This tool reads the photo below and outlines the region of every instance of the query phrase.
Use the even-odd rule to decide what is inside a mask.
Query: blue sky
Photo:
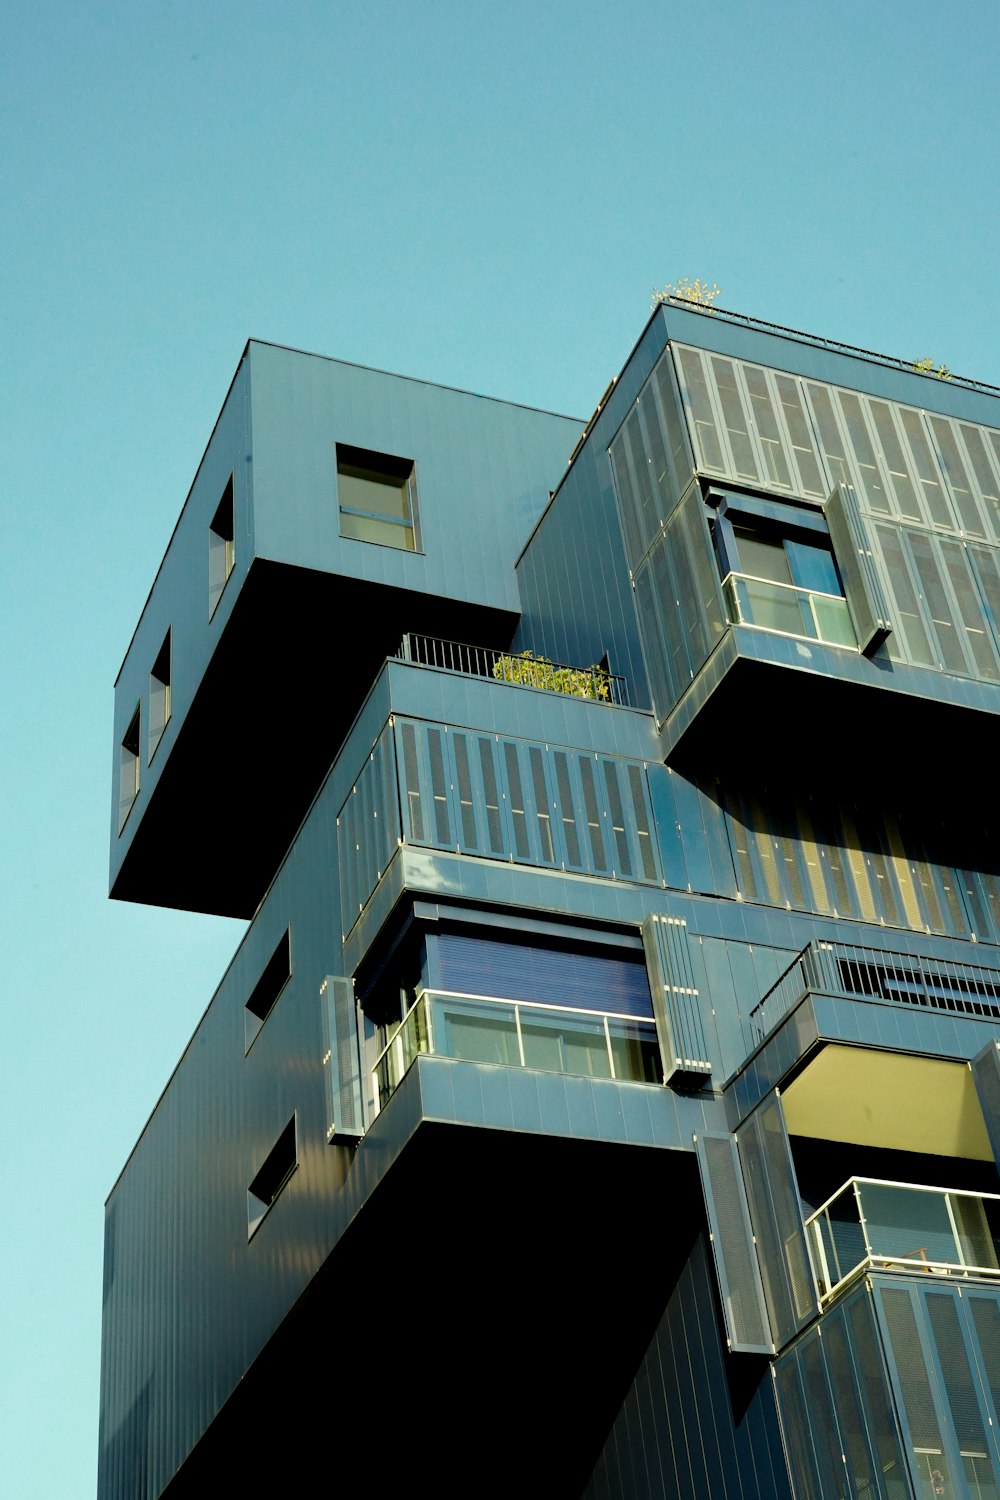
[[[0,1120],[8,1197],[0,1253],[0,1493],[15,1500],[84,1500],[96,1483],[103,1200],[239,939],[240,923],[108,903],[112,682],[247,336],[254,336],[587,417],[643,327],[652,287],[688,274],[720,283],[724,306],[998,383],[999,10],[995,0],[886,0],[569,3],[480,5],[434,0],[359,5],[221,0],[76,5],[38,0],[9,11],[0,48],[3,352],[0,380],[0,777],[0,842],[7,871],[0,890]]]

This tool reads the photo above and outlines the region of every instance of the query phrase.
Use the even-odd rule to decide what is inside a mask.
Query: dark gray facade
[[[100,1500],[214,1494],[220,1479],[249,1493],[306,1489],[320,1455],[332,1485],[576,1496],[925,1500],[1000,1496],[1000,875],[990,777],[1000,725],[1000,393],[752,320],[672,302],[658,308],[586,428],[568,419],[257,343],[248,345],[120,672],[116,692],[111,888],[116,897],[253,916],[247,933],[107,1201]]]

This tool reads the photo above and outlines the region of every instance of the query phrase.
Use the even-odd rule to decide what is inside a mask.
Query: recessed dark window
[[[140,756],[141,710],[138,704],[120,745],[119,758],[119,832],[121,832],[138,794],[140,782]]]
[[[209,618],[213,614],[235,563],[234,524],[234,482],[232,474],[229,479],[210,526],[209,539]]]
[[[171,715],[171,633],[169,628],[150,672],[149,697],[148,759],[150,762]]]
[[[245,1047],[248,1052],[291,974],[290,957],[290,931],[286,930],[255,986],[245,1006]]]
[[[290,1178],[297,1165],[296,1119],[294,1114],[273,1146],[248,1188],[248,1240],[252,1237],[270,1208]]]
[[[336,448],[337,484],[341,535],[348,538],[409,550],[418,550],[415,466],[412,460],[337,443]]]

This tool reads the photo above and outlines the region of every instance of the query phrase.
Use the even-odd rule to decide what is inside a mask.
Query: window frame
[[[422,552],[415,460],[383,451],[364,448],[337,441],[334,445],[334,465],[340,534],[341,539],[416,553]],[[365,470],[372,478],[370,482],[378,483],[403,497],[405,514],[398,517],[344,502],[341,480],[362,477],[349,473],[351,469]],[[395,527],[406,540],[400,543],[389,540],[352,536],[344,532],[342,521],[343,516],[354,517],[382,526]]]
[[[130,717],[126,730],[119,743],[118,782],[118,808],[119,812],[118,835],[123,831],[139,794],[141,784],[142,704],[138,700]],[[126,805],[125,789],[127,772],[131,788]]]
[[[147,765],[151,764],[155,753],[165,733],[172,715],[172,628],[168,627],[165,636],[151,668],[149,676],[149,711],[147,729]],[[162,712],[159,716],[159,727],[155,728],[154,703],[162,701]]]
[[[209,527],[208,579],[209,591],[209,621],[213,618],[235,567],[235,470],[229,475]]]

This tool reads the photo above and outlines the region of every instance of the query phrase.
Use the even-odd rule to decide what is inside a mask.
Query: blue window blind
[[[436,983],[446,991],[618,1013],[644,1019],[653,1017],[652,1002],[642,954],[636,953],[634,959],[582,951],[571,951],[448,933],[428,937],[432,973],[436,972]]]

